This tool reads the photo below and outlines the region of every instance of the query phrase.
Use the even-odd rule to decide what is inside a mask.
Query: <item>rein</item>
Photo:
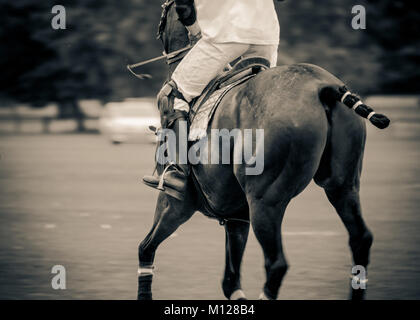
[[[162,60],[166,58],[166,62],[169,66],[170,65],[184,58],[185,56],[192,47],[193,46],[189,45],[188,46],[170,53],[169,54],[165,52],[160,56],[140,62],[139,62],[135,64],[127,65],[127,68],[131,74],[132,74],[139,79],[143,80],[144,79],[149,79],[153,77],[149,74],[139,74],[135,73],[132,69],[138,68],[138,67],[146,65],[150,63]]]
[[[185,57],[185,56],[192,47],[190,44],[186,47],[170,53],[164,51],[163,55],[144,61],[135,64],[127,65],[127,68],[129,72],[139,79],[143,80],[144,79],[149,79],[153,77],[149,74],[139,74],[135,73],[132,69],[138,68],[138,67],[146,65],[150,63],[162,60],[166,58],[166,64],[170,65],[179,61]],[[162,6],[163,11],[162,12],[161,18],[158,29],[158,40],[162,37],[166,24],[167,16],[169,8],[176,2],[173,0],[167,0]]]

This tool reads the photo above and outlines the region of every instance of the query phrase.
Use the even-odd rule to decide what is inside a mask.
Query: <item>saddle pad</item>
[[[199,140],[203,138],[207,135],[207,129],[211,119],[215,111],[225,95],[232,89],[237,86],[243,83],[251,78],[255,76],[255,74],[251,74],[215,91],[211,95],[208,99],[205,99],[207,94],[203,94],[194,104],[191,108],[190,113],[190,124],[189,141],[195,141]]]

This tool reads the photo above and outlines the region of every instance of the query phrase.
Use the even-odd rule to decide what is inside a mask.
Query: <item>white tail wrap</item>
[[[347,91],[343,96],[341,99],[341,102],[344,103],[344,102],[347,97],[347,96],[351,95],[351,92],[349,91]]]
[[[361,101],[359,101],[355,103],[352,108],[354,110],[358,109],[356,108],[363,104],[363,102]]]
[[[376,114],[376,112],[372,112],[368,115],[367,119],[369,120],[373,117],[372,116]]]

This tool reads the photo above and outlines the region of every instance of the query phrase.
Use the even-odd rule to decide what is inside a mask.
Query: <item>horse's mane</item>
[[[161,39],[167,23],[167,20],[168,12],[170,8],[174,3],[176,1],[172,0],[166,0],[162,5],[162,12],[158,28],[157,38],[160,39]]]

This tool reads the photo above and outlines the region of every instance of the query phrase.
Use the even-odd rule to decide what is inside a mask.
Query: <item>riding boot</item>
[[[179,200],[184,200],[187,187],[188,178],[190,170],[189,165],[180,163],[180,145],[179,141],[181,126],[181,122],[184,121],[187,127],[187,136],[188,134],[188,115],[185,111],[174,110],[174,119],[168,128],[173,130],[177,138],[175,147],[176,151],[176,161],[168,163],[160,176],[143,176],[143,182],[147,185],[157,189],[163,191],[167,194]],[[187,141],[180,143],[189,143]]]

